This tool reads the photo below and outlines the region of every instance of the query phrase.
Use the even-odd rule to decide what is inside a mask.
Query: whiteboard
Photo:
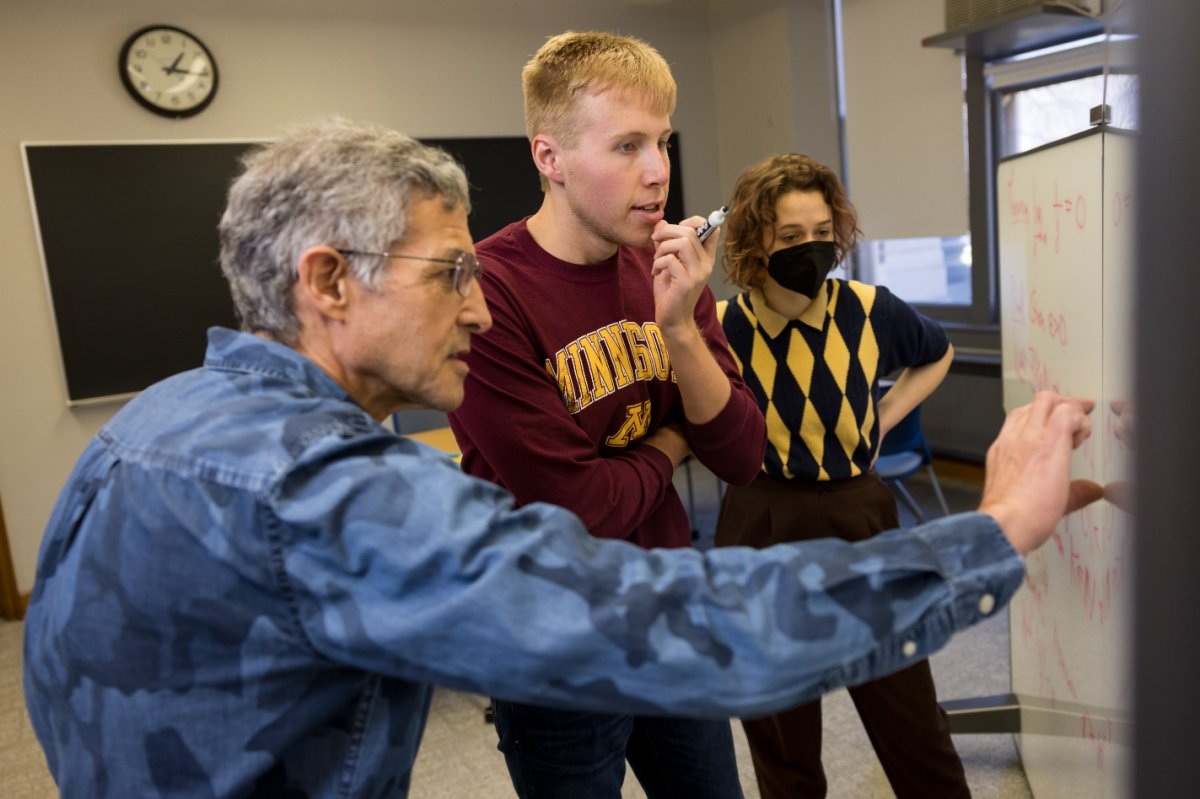
[[[1005,411],[1029,401],[1034,391],[1046,388],[1096,399],[1092,437],[1072,458],[1072,476],[1108,485],[1125,480],[1130,474],[1131,441],[1117,411],[1131,412],[1131,373],[1134,138],[1127,133],[1099,128],[1001,162],[997,167],[996,200]],[[1131,518],[1125,509],[1103,500],[1062,520],[1046,546],[1027,558],[1026,582],[1012,601],[1010,620],[1012,683],[1022,711],[1018,744],[1034,797],[1124,797],[1130,760],[1129,717],[1131,693],[1128,640],[1132,607]]]

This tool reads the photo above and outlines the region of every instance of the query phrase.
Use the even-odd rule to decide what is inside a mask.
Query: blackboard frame
[[[240,155],[262,140],[125,142],[22,142],[29,193],[69,406],[125,400],[163,377],[200,365],[205,347],[205,330],[212,325],[237,327],[232,305],[218,266],[217,224],[224,207],[228,184],[238,172]],[[472,190],[471,233],[477,240],[538,209],[541,193],[525,136],[421,139],[450,151],[465,167]],[[666,213],[669,220],[683,219],[681,175],[675,169]],[[672,138],[673,158],[680,157],[677,133]]]

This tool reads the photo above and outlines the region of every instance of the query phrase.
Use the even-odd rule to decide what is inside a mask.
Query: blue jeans
[[[675,718],[619,716],[560,710],[493,700],[494,715],[499,741],[517,795],[523,799],[620,799],[626,758],[649,799],[742,799],[729,722]]]

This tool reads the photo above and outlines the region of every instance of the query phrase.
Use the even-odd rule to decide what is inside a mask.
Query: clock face
[[[119,68],[123,84],[133,97],[144,107],[156,113],[171,117],[186,117],[199,113],[211,102],[217,89],[218,77],[216,63],[207,47],[189,32],[173,26],[155,25],[138,30],[126,40],[119,58]]]

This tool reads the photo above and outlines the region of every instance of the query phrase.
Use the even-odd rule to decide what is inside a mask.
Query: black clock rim
[[[118,57],[118,70],[122,83],[132,98],[145,109],[164,117],[177,119],[190,117],[198,114],[207,108],[215,97],[219,87],[219,68],[211,50],[201,39],[188,30],[170,24],[150,24],[135,31],[125,40]],[[170,30],[184,35],[195,41],[206,53],[212,68],[212,89],[204,100],[196,106],[181,110],[163,107],[155,104],[145,98],[134,85],[128,74],[126,59],[132,47],[141,36],[153,30]]]

